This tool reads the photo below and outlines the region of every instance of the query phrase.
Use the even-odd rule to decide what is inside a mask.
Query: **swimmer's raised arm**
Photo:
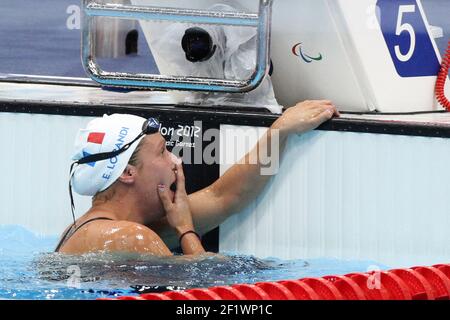
[[[195,223],[199,225],[200,230],[207,231],[217,226],[234,213],[239,212],[258,196],[272,175],[263,175],[264,170],[263,159],[260,159],[260,155],[271,155],[270,147],[278,143],[280,160],[289,135],[296,133],[302,133],[312,130],[339,113],[331,101],[306,101],[286,110],[280,118],[275,121],[271,127],[254,148],[237,164],[233,166],[220,178],[208,188],[192,195],[190,201]],[[259,159],[253,165],[251,159]],[[279,141],[271,141],[275,138]]]
[[[300,103],[284,112],[281,118],[277,119],[257,144],[239,163],[232,166],[226,173],[210,186],[193,194],[189,195],[189,203],[197,232],[203,234],[215,228],[233,214],[239,212],[258,196],[272,176],[261,174],[264,170],[264,159],[260,159],[260,155],[271,155],[271,146],[278,146],[280,160],[289,135],[296,133],[303,133],[314,129],[334,116],[340,115],[331,101],[323,101],[307,101]],[[167,223],[163,220],[152,226],[163,238],[170,248],[176,244],[176,237],[167,227]]]

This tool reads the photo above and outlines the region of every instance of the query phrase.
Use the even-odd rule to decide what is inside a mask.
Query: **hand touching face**
[[[167,220],[170,226],[180,233],[190,230],[193,230],[193,225],[192,216],[188,201],[188,197],[185,188],[185,179],[182,164],[178,163],[175,170],[176,176],[176,190],[173,199],[171,196],[171,191],[169,190],[169,186],[163,185],[158,185],[158,193],[166,213]]]

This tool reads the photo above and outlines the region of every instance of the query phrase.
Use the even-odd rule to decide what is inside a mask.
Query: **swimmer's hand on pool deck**
[[[174,229],[178,237],[180,245],[185,255],[195,255],[204,254],[205,252],[200,239],[198,235],[195,231],[187,194],[185,188],[185,179],[182,164],[178,163],[175,170],[176,176],[176,191],[173,200],[167,189],[167,186],[163,185],[158,185],[158,194],[164,207],[168,224]]]
[[[300,134],[314,129],[333,117],[340,115],[333,103],[327,100],[319,101],[306,101],[298,104],[288,109],[273,124],[253,149],[236,164],[229,169],[216,181],[211,185],[195,193],[189,195],[189,206],[191,210],[195,228],[198,233],[202,235],[218,226],[231,216],[241,211],[261,193],[267,183],[273,175],[262,174],[264,160],[259,155],[273,155],[271,149],[275,143],[278,147],[280,160],[288,138],[289,134]],[[168,224],[167,217],[161,220],[152,223],[150,227],[161,236],[170,249],[178,246],[178,239],[176,235]],[[272,141],[272,137],[277,140]],[[256,159],[258,161],[250,161]]]
[[[319,101],[306,101],[299,103],[295,106],[287,109],[279,119],[272,125],[271,129],[278,129],[280,133],[280,137],[284,138],[291,134],[298,134],[307,132],[311,130],[315,129],[323,123],[329,120],[334,116],[340,117],[340,115],[338,111],[331,101],[327,100],[321,100]]]

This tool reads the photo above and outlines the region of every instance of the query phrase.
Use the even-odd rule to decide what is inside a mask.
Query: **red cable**
[[[448,73],[449,75],[450,59],[450,41],[449,41],[447,50],[442,62],[442,65],[439,73],[438,76],[436,84],[436,88],[435,90],[437,99],[441,105],[449,111],[450,111],[450,103],[449,99],[445,96],[445,83],[447,79]]]

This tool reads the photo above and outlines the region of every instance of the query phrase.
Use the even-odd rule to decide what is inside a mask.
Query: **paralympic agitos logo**
[[[310,63],[314,61],[321,61],[323,58],[322,54],[320,53],[316,56],[312,56],[308,54],[305,53],[301,43],[298,43],[294,45],[292,49],[292,53],[296,56],[301,58],[301,59],[307,63]]]

